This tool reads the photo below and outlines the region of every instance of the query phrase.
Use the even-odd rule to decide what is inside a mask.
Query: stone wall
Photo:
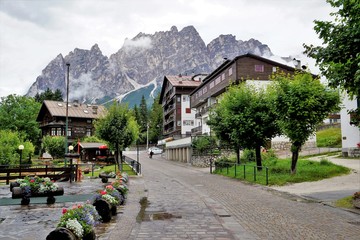
[[[278,142],[272,142],[271,144],[271,148],[274,150],[290,150],[291,146],[291,142],[284,141]],[[314,141],[307,141],[302,147],[302,149],[315,148],[316,148],[316,142]]]

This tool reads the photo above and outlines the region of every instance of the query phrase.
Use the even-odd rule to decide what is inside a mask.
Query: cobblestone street
[[[129,184],[130,192],[125,206],[118,209],[118,214],[109,224],[103,224],[95,229],[99,240],[140,239],[245,239],[356,239],[360,236],[360,215],[325,205],[261,186],[248,184],[235,180],[216,175],[209,174],[209,169],[195,168],[186,164],[168,161],[164,160],[160,155],[156,155],[150,160],[145,153],[140,153],[140,161],[142,168],[142,176],[132,177]],[[44,204],[34,204],[26,207],[17,205],[5,206],[0,206],[0,240],[25,239],[45,239],[48,233],[54,229],[61,214],[61,207],[70,207],[74,203],[57,203],[52,206]],[[84,194],[93,192],[103,186],[99,178],[71,184],[64,183],[65,194]],[[8,186],[2,186],[0,197],[7,197],[11,196]],[[136,158],[135,153],[127,153],[128,156]]]
[[[145,210],[148,214],[165,213],[175,216],[167,220],[144,220],[138,223],[131,233],[130,239],[357,239],[360,235],[360,215],[352,213],[315,202],[307,201],[301,198],[276,191],[266,187],[247,184],[231,179],[216,175],[210,175],[207,169],[194,168],[185,164],[167,161],[157,155],[152,159],[143,158],[141,162],[143,169],[143,178],[136,180],[142,182],[145,191],[142,197],[147,197],[149,205]]]

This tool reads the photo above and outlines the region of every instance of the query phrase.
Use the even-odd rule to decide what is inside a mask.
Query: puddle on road
[[[166,212],[160,211],[146,211],[146,209],[150,204],[146,197],[143,197],[140,201],[141,208],[136,218],[136,220],[139,224],[140,223],[144,221],[166,220],[170,220],[176,218],[178,219],[182,217],[178,215],[174,215]]]

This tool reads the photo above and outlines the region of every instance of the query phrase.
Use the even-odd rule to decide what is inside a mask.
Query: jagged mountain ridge
[[[66,74],[67,68],[66,63],[70,63],[70,87],[69,96],[70,100],[76,99],[82,102],[90,102],[100,104],[128,93],[156,80],[160,88],[164,75],[209,73],[222,63],[225,57],[231,59],[242,54],[251,53],[263,56],[272,56],[270,47],[253,38],[247,41],[238,40],[232,35],[221,35],[206,45],[197,31],[193,26],[187,26],[180,31],[174,26],[168,31],[162,31],[151,34],[140,33],[131,40],[126,39],[122,48],[109,57],[103,55],[96,43],[90,50],[76,48],[64,57],[60,54],[48,64],[26,94],[32,96],[49,88],[53,90],[60,89],[65,97],[66,89]]]

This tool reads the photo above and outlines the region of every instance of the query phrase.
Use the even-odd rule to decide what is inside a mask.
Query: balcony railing
[[[196,127],[192,129],[191,128],[191,133],[194,134],[198,133],[202,133],[202,126],[197,126],[199,127]]]

